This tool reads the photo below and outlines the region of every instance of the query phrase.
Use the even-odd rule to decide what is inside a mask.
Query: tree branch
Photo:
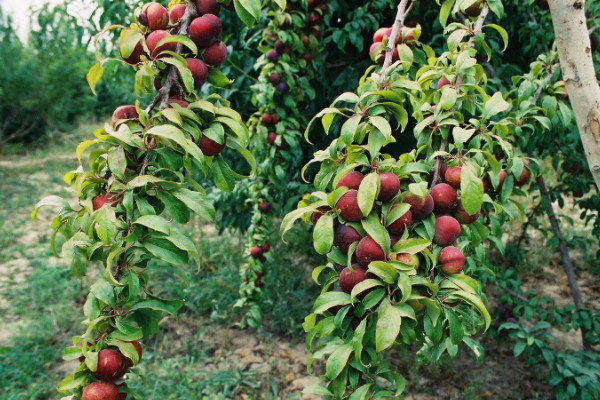
[[[549,0],[557,46],[559,52],[562,71],[570,101],[576,118],[587,159],[596,185],[600,187],[600,90],[595,73],[585,13],[585,2],[581,0]]]
[[[403,27],[405,18],[412,8],[414,3],[411,0],[411,4],[407,6],[407,5],[410,0],[402,0],[398,6],[396,17],[392,30],[390,37],[389,37],[387,46],[385,50],[385,60],[380,73],[383,78],[385,72],[389,67],[392,63],[393,51],[396,45],[398,37],[401,27]],[[382,86],[384,85],[384,81],[382,77]]]

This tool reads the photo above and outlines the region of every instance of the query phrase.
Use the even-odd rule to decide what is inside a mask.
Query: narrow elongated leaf
[[[383,300],[378,310],[378,318],[376,326],[375,342],[376,346],[376,351],[380,352],[392,346],[400,332],[401,322],[401,316],[397,309],[390,304],[389,300]]]
[[[334,223],[333,218],[331,214],[325,214],[318,220],[315,226],[313,233],[313,241],[315,250],[320,254],[324,255],[328,253],[333,245],[334,235]]]
[[[380,179],[378,174],[374,172],[370,173],[361,181],[358,192],[358,204],[360,209],[364,215],[369,215],[373,207],[374,202],[377,195],[379,191]]]
[[[342,371],[346,366],[353,351],[351,344],[345,344],[337,347],[335,351],[330,355],[326,363],[326,371],[327,377],[331,380],[335,379]]]
[[[169,222],[161,216],[153,215],[144,215],[135,220],[133,223],[145,226],[155,231],[164,233],[168,235],[170,232]]]

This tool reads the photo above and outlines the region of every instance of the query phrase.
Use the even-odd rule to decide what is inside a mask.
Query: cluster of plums
[[[392,247],[415,221],[427,218],[433,213],[435,217],[435,230],[433,243],[441,247],[438,257],[438,265],[444,274],[457,274],[462,272],[465,264],[465,257],[460,249],[453,245],[461,233],[461,225],[473,224],[479,218],[480,210],[471,215],[466,212],[459,197],[462,167],[458,165],[452,168],[443,163],[440,169],[442,181],[434,186],[426,196],[419,196],[411,192],[400,193],[400,179],[392,172],[379,173],[380,189],[376,200],[382,203],[391,203],[390,212],[402,204],[408,204],[410,207],[408,211],[393,221],[387,221],[386,227],[390,237]],[[386,254],[383,248],[370,236],[364,237],[347,222],[360,222],[365,216],[358,205],[358,191],[364,176],[360,171],[352,171],[344,175],[337,184],[338,188],[345,186],[349,189],[338,199],[335,207],[344,223],[337,224],[334,235],[334,244],[342,253],[347,254],[352,244],[358,242],[351,260],[352,268],[336,266],[340,272],[339,285],[342,291],[350,293],[355,286],[367,278],[367,270],[370,262],[390,260],[391,255]],[[418,268],[420,261],[417,255],[399,253],[394,255],[395,260]],[[312,222],[316,223],[321,216],[331,210],[325,205],[312,215]],[[529,180],[530,172],[525,168],[517,184],[524,184]],[[495,190],[500,190],[503,182],[503,178]],[[487,190],[493,190],[489,182]]]
[[[370,47],[369,52],[371,59],[379,64],[383,64],[385,59],[385,48],[387,47],[392,31],[392,27],[381,27],[373,34],[373,42]],[[399,30],[396,45],[411,42],[415,40],[415,36],[412,27],[404,26]],[[392,58],[392,62],[395,62],[399,60],[399,55],[397,47],[395,46],[393,50]]]
[[[275,131],[275,127],[279,120],[278,114],[275,112],[273,113],[263,113],[260,118],[261,124],[267,127],[271,130],[267,135],[267,141],[270,145],[275,147],[278,149],[286,148],[287,144],[283,135],[278,135]]]
[[[97,368],[94,374],[99,380],[91,383],[83,389],[82,400],[124,400],[128,397],[126,393],[119,393],[119,387],[125,387],[126,383],[115,384],[114,382],[122,378],[134,364],[132,360],[122,354],[117,349],[109,348],[98,351],[98,359]],[[135,348],[141,362],[142,356],[142,348],[138,341],[131,342]],[[82,356],[79,361],[84,361]]]
[[[250,256],[256,259],[258,259],[261,263],[265,263],[267,260],[264,254],[270,251],[270,246],[269,242],[265,242],[262,246],[255,246],[250,249]],[[264,284],[261,280],[264,274],[263,272],[255,272],[256,276],[256,279],[254,283],[256,287],[260,288],[264,286]],[[249,281],[245,281],[246,285]]]

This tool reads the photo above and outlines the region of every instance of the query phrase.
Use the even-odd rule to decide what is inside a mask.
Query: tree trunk
[[[588,162],[596,184],[600,189],[600,87],[597,81],[594,68],[590,41],[585,16],[585,0],[548,0],[552,17],[562,72],[570,102],[574,111]]]

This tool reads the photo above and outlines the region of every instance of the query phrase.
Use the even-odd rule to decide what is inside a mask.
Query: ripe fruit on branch
[[[442,271],[446,274],[457,274],[463,271],[465,261],[465,257],[461,251],[457,248],[453,246],[449,246],[444,248],[440,251],[438,259],[441,266]]]
[[[268,80],[271,84],[276,85],[281,82],[281,75],[277,73],[272,73],[268,75]]]
[[[373,42],[383,42],[384,37],[388,37],[389,38],[391,32],[389,27],[384,27],[377,29],[373,36]]]
[[[222,28],[219,18],[212,14],[208,14],[194,19],[191,23],[189,29],[190,37],[199,48],[206,48],[217,41],[217,40],[220,35]]]
[[[433,211],[434,206],[434,202],[433,197],[429,194],[424,197],[420,197],[414,194],[409,192],[404,196],[403,202],[407,203],[411,205],[411,209],[410,210],[413,218],[418,219],[422,219],[428,217]]]
[[[265,253],[269,251],[270,249],[270,244],[267,242],[266,242],[262,245],[262,249],[263,253]]]
[[[269,134],[268,132],[267,139],[268,143],[274,146],[276,146],[276,140],[278,136],[275,132],[270,132]]]
[[[287,83],[285,82],[280,82],[280,83],[276,85],[276,90],[282,94],[286,94],[289,90],[289,87]]]
[[[388,232],[395,235],[400,235],[404,233],[405,229],[411,226],[412,222],[412,214],[410,210],[409,210],[399,218],[392,223],[387,227]],[[395,208],[401,204],[393,205],[390,212]]]
[[[174,6],[170,9],[169,15],[169,19],[171,23],[171,24],[175,24],[179,22],[184,15],[187,7],[185,4],[178,4]]]
[[[117,385],[111,382],[92,382],[83,389],[82,400],[119,400],[119,391]]]
[[[478,17],[480,14],[482,10],[482,0],[477,0],[477,1],[467,8],[465,10],[465,14],[466,14],[470,17]]]
[[[457,167],[451,168],[448,167],[443,176],[445,182],[455,188],[460,188],[462,166],[458,165]]]
[[[203,55],[204,61],[205,59],[206,64],[217,67],[221,65],[227,57],[227,49],[226,45],[222,42],[217,42],[207,47]]]
[[[165,29],[168,25],[169,21],[169,14],[166,8],[160,4],[156,2],[151,2],[144,5],[141,12],[139,16],[139,22],[143,25],[148,27],[152,31]]]
[[[499,174],[499,181],[498,186],[496,190],[499,192],[501,191],[505,180],[507,176],[507,172],[505,170],[501,170]],[[487,192],[490,190],[494,189],[490,177],[486,177],[483,181],[484,191]]]
[[[168,37],[171,36],[169,32],[162,30],[157,30],[150,33],[147,38],[146,41],[147,46],[150,51],[152,59],[156,59],[162,51],[176,51],[176,43],[173,42],[165,43],[158,47],[157,46],[159,42]]]
[[[361,183],[365,176],[360,172],[356,171],[352,171],[344,175],[337,184],[336,188],[339,188],[343,186],[350,188],[348,189],[353,189],[358,190]]]
[[[102,349],[98,354],[98,360],[97,369],[94,374],[100,379],[106,381],[111,381],[117,379],[123,363],[123,359],[121,355],[118,351],[111,349]]]
[[[176,104],[183,108],[187,108],[189,105],[190,104],[186,101],[175,98],[171,98],[167,101],[169,105]]]
[[[261,256],[263,252],[262,247],[258,246],[254,246],[256,247],[251,248],[250,253],[251,256],[255,258],[257,258]]]
[[[221,7],[220,3],[219,3],[215,0],[198,0],[197,3],[197,8],[198,14],[202,16],[202,15],[209,14],[218,15],[220,11]]]
[[[397,195],[400,189],[400,182],[398,177],[393,173],[391,172],[379,173],[380,183],[380,190],[378,195],[377,200],[384,202],[390,201],[392,199]]]
[[[95,196],[92,201],[93,209],[95,211],[99,209],[106,204],[113,206],[117,201],[117,199],[110,193],[105,193],[107,194],[103,194]]]
[[[358,264],[353,264],[351,269],[346,267],[341,271],[339,279],[339,284],[342,291],[346,293],[350,294],[353,288],[358,284],[366,279],[367,270],[362,267]]]
[[[264,125],[270,125],[273,123],[272,120],[271,115],[267,113],[266,113],[261,116],[261,123]]]
[[[274,48],[278,55],[284,54],[285,52],[286,46],[282,40],[278,39],[279,40],[276,40],[274,44]]]
[[[332,209],[328,206],[322,206],[318,208],[317,211],[313,212],[311,216],[311,220],[314,226],[315,224],[316,226],[317,221],[327,212],[331,210]]]
[[[416,254],[400,253],[396,255],[396,260],[404,264],[408,265],[412,265],[417,269],[419,268],[420,262],[419,258]]]
[[[271,116],[271,123],[275,125],[279,121],[277,113],[272,113]]]
[[[122,50],[120,42],[119,44],[119,48],[120,54],[124,61],[129,64],[132,65],[136,65],[140,63],[141,61],[141,56],[143,55],[147,57],[148,57],[143,48],[141,41],[135,45],[135,46],[131,54],[127,57],[124,56],[123,49]]]
[[[531,174],[527,166],[529,163],[529,161],[524,159],[523,162],[524,166],[522,172],[520,176],[516,181],[515,179],[515,186],[520,187],[528,183],[531,177]]]
[[[437,218],[435,224],[435,230],[434,241],[437,245],[445,247],[453,244],[461,233],[461,228],[459,222],[454,218],[450,216],[442,216]]]
[[[270,203],[265,201],[266,202],[262,202],[258,207],[260,212],[264,213],[268,213],[271,209],[271,205]]]
[[[451,82],[444,77],[442,76],[438,81],[437,88],[440,89],[444,87],[444,86],[451,85]]]
[[[205,82],[208,76],[208,69],[206,65],[203,61],[193,58],[186,58],[187,68],[191,71],[194,82],[194,86],[197,91]]]
[[[266,54],[266,56],[267,60],[273,63],[277,63],[279,57],[276,51],[274,50],[269,50]]]
[[[446,213],[452,210],[457,201],[458,198],[456,190],[448,184],[444,183],[438,183],[431,191],[431,195],[434,201],[434,210],[439,213]]]
[[[462,201],[459,201],[458,205],[454,208],[453,215],[458,222],[465,225],[474,223],[478,219],[480,215],[480,209],[473,215],[469,215],[465,210],[462,204]]]
[[[117,123],[119,120],[138,120],[139,116],[137,111],[135,105],[122,105],[115,109],[113,113],[112,120],[112,124],[115,128]]]
[[[334,237],[334,244],[342,253],[347,254],[350,247],[353,243],[360,241],[362,237],[358,231],[352,227],[344,224],[341,224],[336,227]]]
[[[203,135],[199,143],[199,147],[202,152],[206,156],[213,156],[219,154],[226,146],[226,137],[224,137],[224,143],[220,144],[204,135]]]
[[[363,218],[363,214],[359,207],[358,202],[358,190],[352,189],[346,192],[338,201],[336,204],[336,209],[340,210],[340,215],[345,221],[355,222],[359,221]]]
[[[358,262],[361,266],[366,267],[373,261],[381,261],[385,260],[385,254],[383,250],[379,244],[373,239],[368,236],[361,240],[356,248],[355,254]]]

